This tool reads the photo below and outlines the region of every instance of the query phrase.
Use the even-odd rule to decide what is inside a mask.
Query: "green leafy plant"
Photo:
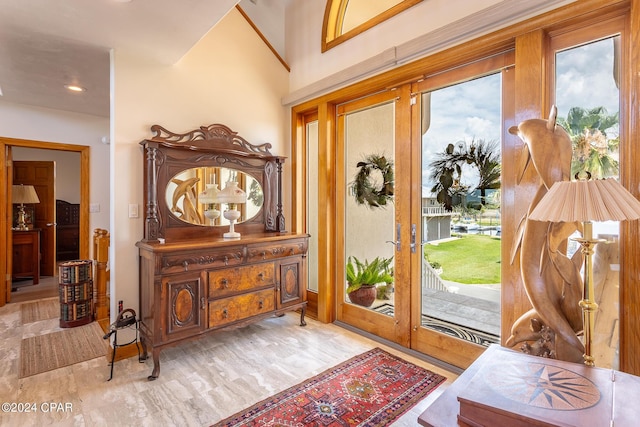
[[[349,256],[346,268],[346,276],[348,284],[347,293],[355,291],[364,285],[374,285],[380,283],[384,283],[389,284],[393,282],[393,275],[390,265],[394,257],[389,258],[377,257],[371,262],[367,260],[363,262],[359,260],[354,256]]]

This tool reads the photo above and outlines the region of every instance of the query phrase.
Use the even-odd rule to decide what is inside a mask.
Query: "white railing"
[[[423,287],[430,289],[434,289],[447,292],[448,289],[444,282],[440,277],[434,268],[427,262],[423,262],[423,275],[422,273],[423,281]]]
[[[451,216],[452,212],[446,210],[444,207],[440,206],[434,206],[426,207],[422,206],[422,212],[423,216]]]

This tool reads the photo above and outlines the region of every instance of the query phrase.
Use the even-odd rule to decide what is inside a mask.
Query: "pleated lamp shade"
[[[620,221],[640,219],[640,202],[614,178],[601,179],[568,181],[556,182],[538,204],[529,216],[530,220],[556,222],[585,222]]]

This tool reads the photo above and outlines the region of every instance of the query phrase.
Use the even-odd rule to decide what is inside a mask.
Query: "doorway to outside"
[[[513,77],[513,54],[500,55],[341,105],[337,107],[337,151],[344,162],[337,175],[338,238],[344,251],[336,256],[345,273],[336,290],[338,321],[459,367],[467,367],[489,344],[500,342],[501,313],[500,308],[501,277],[500,194],[502,137],[511,99],[503,93]],[[354,293],[361,271],[377,276],[371,298],[364,302]]]

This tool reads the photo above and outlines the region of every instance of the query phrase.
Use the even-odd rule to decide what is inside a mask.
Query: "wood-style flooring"
[[[146,381],[152,369],[152,360],[140,364],[136,357],[115,362],[113,380],[108,382],[110,368],[106,356],[18,380],[20,342],[23,337],[59,330],[59,319],[53,319],[22,325],[20,302],[29,300],[28,292],[40,298],[57,295],[57,285],[47,288],[46,279],[40,289],[20,289],[12,295],[12,302],[0,308],[0,397],[0,401],[30,405],[31,412],[14,413],[0,412],[0,426],[111,426],[115,425],[168,426],[208,426],[278,392],[296,384],[368,349],[380,347],[403,358],[447,377],[447,381],[392,425],[397,426],[416,426],[418,417],[456,378],[456,374],[332,324],[323,324],[307,318],[307,327],[299,327],[299,314],[291,313],[279,318],[274,317],[245,328],[211,334],[201,339],[164,350],[161,355],[161,375],[155,382]]]

